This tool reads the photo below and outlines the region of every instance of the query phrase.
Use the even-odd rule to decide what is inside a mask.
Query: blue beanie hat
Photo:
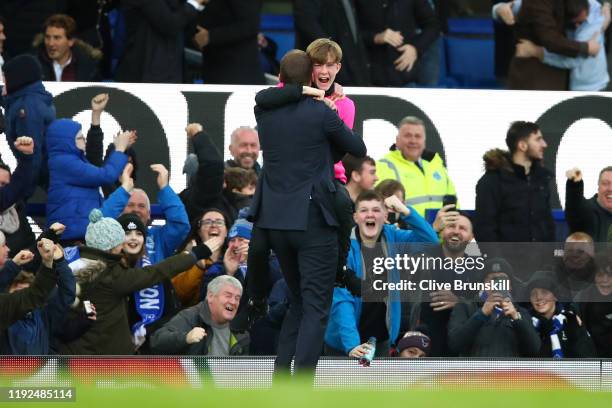
[[[102,212],[98,209],[94,209],[90,212],[89,217],[90,223],[87,228],[85,237],[86,245],[90,247],[105,251],[107,251],[123,243],[125,239],[125,233],[120,223],[115,219],[108,217],[103,217]]]
[[[231,228],[228,235],[228,240],[231,240],[237,237],[241,237],[245,239],[250,240],[252,231],[253,224],[242,218],[238,218],[235,222]]]

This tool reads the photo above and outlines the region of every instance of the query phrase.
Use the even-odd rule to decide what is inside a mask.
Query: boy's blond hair
[[[324,64],[328,62],[328,56],[332,56],[331,57],[335,63],[340,63],[342,59],[342,51],[339,45],[335,41],[325,38],[319,38],[310,43],[306,50],[306,52],[310,58],[314,62],[312,63]]]

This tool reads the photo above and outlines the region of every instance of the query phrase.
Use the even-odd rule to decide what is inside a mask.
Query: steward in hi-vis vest
[[[438,209],[442,207],[444,195],[456,195],[455,187],[449,176],[442,159],[438,153],[425,151],[425,129],[421,120],[414,117],[405,117],[399,124],[399,129],[395,144],[391,149],[391,151],[376,163],[376,172],[380,182],[387,179],[394,179],[403,184],[406,191],[405,199],[407,204],[416,209],[420,215],[425,216],[426,209]]]

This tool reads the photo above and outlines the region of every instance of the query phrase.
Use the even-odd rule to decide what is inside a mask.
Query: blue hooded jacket
[[[102,206],[103,198],[99,190],[101,186],[113,183],[118,178],[128,161],[128,156],[121,152],[114,151],[102,167],[97,167],[88,162],[83,151],[79,150],[76,146],[75,138],[81,129],[81,124],[68,119],[57,119],[47,128],[47,143],[49,155],[49,162],[50,184],[48,192],[47,213],[47,227],[59,221],[67,227],[61,238],[65,240],[83,239],[89,220],[88,216],[91,210]]]
[[[164,226],[149,226],[147,236],[145,243],[148,257],[152,264],[156,264],[173,255],[187,236],[191,228],[186,210],[184,205],[179,197],[169,185],[159,191],[157,198],[166,222]],[[130,194],[123,187],[119,187],[105,200],[101,210],[106,217],[118,218],[122,213],[126,206],[130,198]]]
[[[46,91],[41,81],[36,81],[4,97],[3,102],[5,108],[6,126],[5,130],[7,141],[14,155],[18,154],[13,144],[18,136],[28,136],[34,138],[35,148],[33,158],[32,185],[26,194],[26,198],[32,194],[39,180],[46,182],[48,176],[45,140],[46,129],[55,118],[56,113],[53,104],[53,96]]]
[[[346,288],[334,288],[333,298],[328,325],[325,335],[325,343],[330,347],[343,352],[346,356],[354,347],[362,344],[358,328],[362,309],[362,298],[353,296]],[[400,218],[414,229],[410,230],[403,230],[391,225],[385,224],[382,229],[383,241],[387,249],[387,256],[390,258],[395,256],[394,243],[415,243],[419,242],[435,244],[439,243],[437,235],[424,218],[420,216],[414,208],[409,207],[411,213],[407,216],[403,216]],[[389,309],[387,326],[389,333],[389,340],[392,346],[400,335],[401,309],[400,295],[398,291],[389,292],[389,301],[386,305]],[[360,241],[356,238],[354,229],[347,261],[347,267],[353,270],[359,278],[363,279],[363,271],[361,247]],[[395,281],[399,279],[398,273],[395,269],[391,274],[390,281]]]

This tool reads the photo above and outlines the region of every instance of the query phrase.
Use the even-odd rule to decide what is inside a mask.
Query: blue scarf
[[[138,348],[146,341],[146,326],[158,320],[162,317],[164,309],[164,290],[163,283],[159,283],[151,287],[134,292],[134,297],[136,309],[142,320],[132,325],[133,341]],[[141,268],[151,265],[149,258],[145,255],[139,262],[138,267]]]
[[[552,353],[552,357],[556,359],[561,359],[564,357],[559,338],[559,333],[564,329],[565,323],[567,319],[564,313],[564,309],[561,309],[558,313],[553,316],[551,320],[552,322],[552,328],[549,334],[551,342]],[[532,322],[536,330],[540,333],[541,327],[541,323],[540,319],[536,317],[532,317]]]

